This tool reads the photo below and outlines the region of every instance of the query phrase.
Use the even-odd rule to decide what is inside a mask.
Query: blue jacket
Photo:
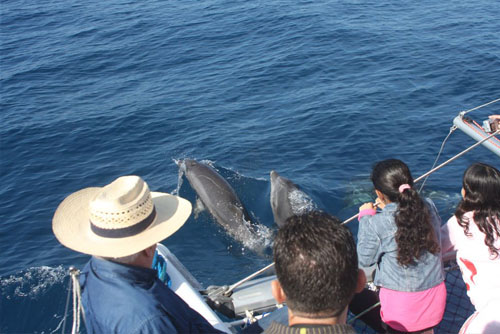
[[[87,332],[92,333],[222,333],[210,325],[205,319],[190,307],[161,281],[157,277],[155,270],[121,264],[94,257],[92,257],[83,270],[80,279],[82,290],[82,301],[85,312]]]
[[[376,265],[376,270],[374,282],[377,286],[381,286],[385,288],[398,291],[413,292],[422,291],[433,287],[441,283],[444,279],[444,271],[441,256],[441,252],[434,254],[427,252],[418,259],[414,265],[402,266],[397,262],[397,245],[395,240],[396,228],[394,216],[397,209],[397,203],[388,203],[381,212],[373,216],[363,216],[359,223],[357,251],[358,255],[359,267],[364,268]],[[440,219],[436,207],[430,199],[426,199],[431,216],[431,223],[436,233],[438,245],[440,244]]]

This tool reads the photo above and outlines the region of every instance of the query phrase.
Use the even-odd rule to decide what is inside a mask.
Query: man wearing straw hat
[[[82,302],[86,318],[87,332],[92,333],[218,333],[204,318],[191,308],[162,282],[151,267],[155,252],[156,244],[174,233],[185,223],[191,212],[191,203],[180,197],[158,192],[150,192],[148,185],[139,176],[122,176],[107,186],[86,188],[70,195],[60,204],[55,213],[52,226],[55,236],[65,246],[79,252],[92,255],[80,278],[82,290]]]

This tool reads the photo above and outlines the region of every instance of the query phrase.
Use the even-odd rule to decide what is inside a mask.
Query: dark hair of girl
[[[426,251],[435,254],[440,251],[435,232],[431,224],[431,219],[429,209],[419,195],[417,191],[413,189],[413,179],[407,165],[401,161],[396,159],[390,159],[376,163],[371,174],[371,179],[376,190],[382,192],[390,201],[399,204],[395,214],[395,223],[397,227],[395,238],[397,245],[397,257],[399,264],[405,266],[409,265],[420,258]],[[411,186],[400,192],[399,187],[405,184]]]
[[[470,236],[469,229],[469,219],[463,215],[467,212],[473,211],[473,220],[481,232],[485,234],[484,242],[488,246],[490,254],[495,258],[500,256],[500,249],[494,248],[494,243],[500,236],[500,171],[492,166],[482,163],[475,163],[467,168],[463,177],[463,187],[465,191],[465,196],[458,205],[456,210],[455,215],[459,224],[464,230],[465,235]]]

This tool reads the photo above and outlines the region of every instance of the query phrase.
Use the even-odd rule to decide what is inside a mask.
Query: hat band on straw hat
[[[96,225],[90,219],[90,226],[92,231],[97,235],[102,237],[111,238],[121,238],[133,236],[145,230],[149,227],[156,217],[156,211],[153,205],[152,211],[146,218],[131,226],[125,227],[124,228],[110,229],[101,228]]]

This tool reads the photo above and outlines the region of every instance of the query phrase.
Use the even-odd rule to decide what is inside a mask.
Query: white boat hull
[[[201,286],[198,282],[181,263],[175,256],[174,254],[169,251],[167,247],[161,244],[157,244],[157,248],[158,254],[162,256],[167,263],[167,268],[166,270],[171,280],[171,289],[189,305],[193,309],[197,311],[201,315],[213,326],[218,329],[227,333],[233,333],[229,326],[221,320],[217,314],[207,305],[203,297],[199,292]]]

